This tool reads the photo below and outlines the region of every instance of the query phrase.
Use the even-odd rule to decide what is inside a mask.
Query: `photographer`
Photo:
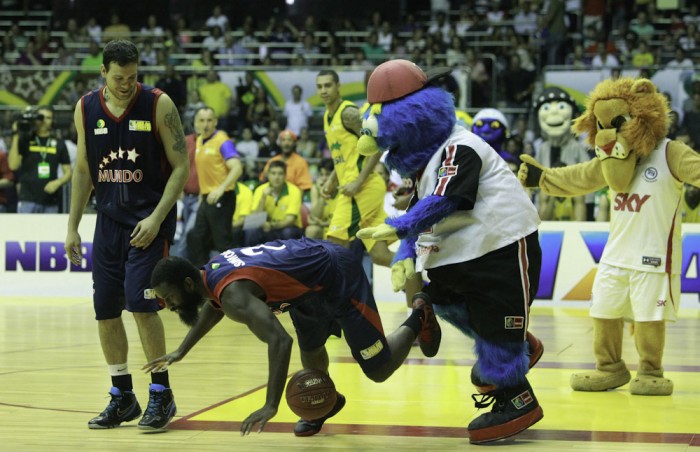
[[[69,155],[64,140],[52,136],[52,128],[54,113],[50,106],[41,106],[36,109],[25,112],[13,123],[12,143],[8,155],[10,169],[19,173],[18,213],[59,213],[60,187],[71,180],[71,168]],[[58,179],[58,170],[60,164],[64,174]]]

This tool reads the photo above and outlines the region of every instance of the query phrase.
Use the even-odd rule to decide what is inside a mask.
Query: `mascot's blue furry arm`
[[[400,238],[409,237],[416,237],[421,232],[426,230],[448,216],[456,210],[459,202],[450,198],[436,195],[432,195],[420,200],[405,214],[395,218],[387,219],[385,222],[396,229],[397,236]]]

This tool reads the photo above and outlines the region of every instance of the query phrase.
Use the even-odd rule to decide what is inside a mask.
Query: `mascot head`
[[[509,124],[503,113],[499,110],[492,108],[486,108],[479,111],[474,117],[471,129],[473,133],[479,136],[496,150],[500,154],[505,151],[505,142],[508,137]]]
[[[433,75],[427,75],[415,64],[406,60],[390,60],[378,66],[369,77],[367,91],[369,106],[363,116],[362,135],[358,141],[358,151],[363,155],[371,155],[382,150],[387,150],[386,164],[404,176],[409,176],[425,166],[441,144],[445,142],[451,133],[456,121],[454,102],[453,96],[441,88],[432,86],[432,82],[449,73],[450,69],[436,71]]]
[[[617,192],[625,191],[632,179],[637,162],[651,153],[657,145],[667,134],[669,126],[669,109],[666,97],[658,91],[653,83],[647,79],[620,78],[616,80],[608,79],[598,84],[591,93],[586,103],[586,110],[574,123],[573,130],[579,134],[587,134],[587,141],[595,150],[597,158],[601,160],[604,177],[609,186]]]
[[[565,91],[557,87],[548,87],[542,93],[534,104],[534,108],[537,113],[539,124],[541,129],[547,138],[551,140],[556,140],[564,136],[569,137],[573,118],[578,114],[578,108],[572,97]]]

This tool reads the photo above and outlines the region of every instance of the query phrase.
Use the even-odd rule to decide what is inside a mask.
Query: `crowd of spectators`
[[[257,181],[267,160],[282,155],[278,137],[282,130],[291,129],[297,137],[296,153],[309,162],[312,177],[316,176],[319,159],[331,155],[322,136],[319,111],[314,111],[304,99],[311,95],[294,86],[284,105],[273,106],[267,92],[254,81],[253,71],[260,68],[328,67],[369,70],[389,58],[407,58],[426,68],[446,65],[468,71],[470,87],[467,108],[474,110],[487,107],[511,109],[517,113],[512,117],[522,131],[513,128],[510,146],[523,150],[531,145],[528,117],[535,84],[545,66],[580,68],[606,68],[637,67],[649,72],[662,66],[692,69],[700,54],[700,13],[694,1],[686,9],[658,10],[654,1],[558,0],[431,0],[422,10],[405,11],[392,21],[377,10],[350,17],[318,17],[311,13],[294,16],[272,13],[262,19],[229,13],[225,4],[205,6],[207,17],[112,13],[105,22],[94,16],[83,19],[47,20],[46,25],[28,29],[15,21],[3,31],[0,47],[0,73],[19,65],[77,67],[78,74],[64,91],[61,101],[69,111],[80,96],[98,84],[102,44],[113,38],[128,38],[139,45],[143,81],[166,91],[180,109],[186,128],[192,127],[194,111],[203,106],[212,107],[220,128],[228,132],[244,162],[244,180]],[[679,128],[698,114],[700,102],[692,94],[679,116]],[[236,87],[220,82],[218,70],[247,70]],[[5,114],[2,130],[10,130],[10,114]],[[0,132],[0,153],[9,147]],[[71,139],[66,120],[63,137]]]

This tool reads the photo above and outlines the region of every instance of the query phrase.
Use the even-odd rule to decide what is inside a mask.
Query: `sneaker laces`
[[[491,405],[497,398],[494,394],[488,393],[485,394],[479,393],[477,394],[472,394],[471,397],[475,403],[475,407],[480,409],[482,408],[486,408]]]
[[[111,412],[118,410],[121,401],[124,395],[120,394],[115,394],[109,393],[111,399],[108,405],[105,409],[101,414],[103,416]]]
[[[145,414],[146,415],[156,416],[159,415],[159,408],[162,404],[164,395],[164,392],[160,391],[150,391],[150,396],[148,405]]]

